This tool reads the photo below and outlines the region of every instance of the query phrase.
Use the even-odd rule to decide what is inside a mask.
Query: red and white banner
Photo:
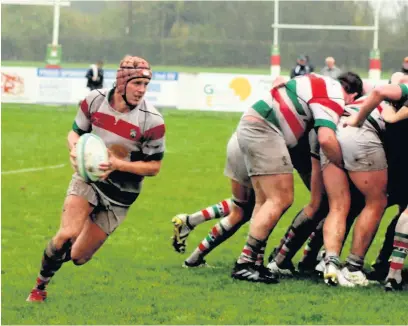
[[[37,79],[36,68],[27,68],[5,67],[1,67],[1,87],[2,91],[1,92],[2,96],[1,101],[4,102],[29,103],[35,103],[36,96],[37,90]]]

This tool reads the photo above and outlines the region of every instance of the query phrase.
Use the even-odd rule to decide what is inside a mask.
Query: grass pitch
[[[2,324],[243,324],[406,324],[407,292],[395,294],[385,293],[380,285],[362,289],[329,288],[322,283],[310,280],[283,280],[276,286],[233,281],[229,275],[233,265],[245,242],[247,227],[243,227],[238,233],[208,256],[208,262],[217,268],[193,270],[181,268],[182,262],[208,232],[215,221],[211,221],[196,228],[189,238],[186,256],[173,251],[170,241],[172,230],[171,217],[177,213],[197,211],[230,196],[229,183],[223,175],[226,143],[237,123],[241,114],[196,112],[169,110],[164,112],[167,129],[167,148],[162,171],[157,177],[147,178],[141,195],[130,211],[127,219],[116,231],[89,263],[78,268],[69,262],[57,273],[49,286],[49,300],[44,304],[30,304],[25,301],[39,270],[42,252],[50,238],[57,230],[62,204],[72,171],[69,165],[66,137],[75,115],[76,107],[63,108],[50,106],[2,104],[2,295],[1,312]],[[295,203],[278,224],[270,239],[267,254],[278,242],[295,214],[308,200],[309,194],[296,175]],[[378,234],[367,256],[368,263],[374,259],[383,239],[385,229],[396,209],[391,208],[383,220]],[[59,165],[67,164],[61,168],[11,174],[4,172],[25,169]],[[299,254],[293,261],[298,262]],[[348,243],[344,255],[348,253]]]

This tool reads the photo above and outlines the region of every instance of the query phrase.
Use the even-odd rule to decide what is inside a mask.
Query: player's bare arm
[[[367,98],[361,106],[358,114],[348,117],[345,123],[345,125],[356,127],[360,127],[368,116],[383,100],[387,99],[395,101],[400,99],[402,95],[402,91],[399,85],[391,85],[386,85],[376,88],[369,94]]]
[[[110,173],[116,170],[118,171],[127,172],[143,176],[154,176],[158,174],[160,170],[161,166],[161,161],[143,161],[129,162],[121,159],[117,157],[110,151],[108,151],[109,155],[109,162],[103,163],[99,165],[100,169],[107,172],[100,178],[106,179]]]
[[[71,130],[68,134],[67,138],[68,148],[70,152],[70,161],[71,165],[75,171],[77,171],[76,154],[76,143],[77,143],[80,136],[75,131]]]
[[[408,106],[404,106],[397,111],[396,110],[395,108],[391,106],[387,106],[382,112],[382,116],[385,121],[389,123],[395,123],[402,120],[408,119]]]
[[[73,146],[74,148],[75,146],[78,141],[80,137],[80,135],[74,131],[72,130],[68,132],[67,141],[69,150],[72,150]]]

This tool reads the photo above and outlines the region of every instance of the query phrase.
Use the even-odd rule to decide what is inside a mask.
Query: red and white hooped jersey
[[[114,89],[99,89],[91,91],[82,103],[77,113],[73,126],[73,130],[79,134],[90,132],[94,133],[102,138],[106,146],[121,158],[127,161],[159,161],[163,159],[165,148],[165,127],[162,115],[156,110],[154,106],[143,99],[139,105],[129,112],[121,113],[115,110],[109,105],[109,97],[113,95]],[[98,188],[103,194],[114,202],[124,205],[130,205],[137,197],[140,192],[144,177],[139,175],[120,171],[113,171],[106,180],[94,183],[93,186]]]

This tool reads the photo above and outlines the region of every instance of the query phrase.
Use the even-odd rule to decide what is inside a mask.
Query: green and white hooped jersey
[[[118,112],[111,107],[109,103],[109,98],[113,95],[114,89],[101,89],[91,91],[82,103],[77,113],[73,126],[73,130],[80,135],[84,133],[92,132],[102,138],[108,148],[123,159],[129,161],[159,161],[163,159],[165,148],[165,127],[163,118],[153,105],[142,99],[141,103],[132,111],[125,113]],[[95,187],[113,202],[119,204],[127,206],[131,205],[136,199],[141,190],[143,180],[143,176],[121,171],[113,171],[109,176],[107,180],[94,183],[93,186]]]
[[[401,88],[402,93],[400,99],[398,100],[391,100],[387,99],[387,101],[393,105],[396,109],[397,110],[401,109],[404,106],[408,106],[408,83],[401,83],[397,85]]]
[[[364,122],[364,127],[374,131],[381,135],[384,130],[385,132],[386,126],[385,122],[381,115],[382,111],[388,106],[390,106],[386,101],[382,101],[370,114]],[[368,96],[363,96],[358,99],[345,107],[345,111],[351,115],[356,114],[367,97]]]
[[[401,101],[408,101],[408,83],[403,83],[399,84],[399,85],[402,91],[402,94]]]
[[[313,127],[318,127],[323,126],[335,130],[340,118],[344,111],[345,102],[341,85],[339,82],[329,77],[316,74],[311,74],[294,78],[287,82],[284,87],[277,88],[273,88],[267,96],[257,102],[243,114],[259,116],[265,120],[270,126],[282,134],[288,147],[291,148],[295,146],[300,138]]]

